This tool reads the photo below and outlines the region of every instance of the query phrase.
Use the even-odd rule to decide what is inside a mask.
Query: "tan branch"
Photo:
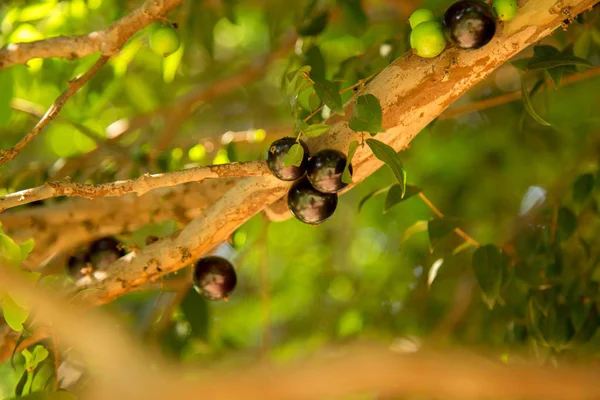
[[[91,68],[83,75],[68,83],[69,87],[59,96],[40,120],[28,134],[12,148],[7,150],[0,149],[0,166],[14,159],[21,151],[28,144],[44,129],[47,124],[55,118],[68,100],[71,97],[105,65],[110,56],[101,56]]]
[[[385,69],[365,88],[359,91],[359,95],[370,93],[379,99],[383,112],[383,125],[386,131],[377,138],[399,151],[407,147],[412,139],[428,124],[464,93],[521,50],[562,26],[564,18],[563,10],[567,9],[574,16],[595,4],[599,0],[562,0],[560,9],[554,0],[536,0],[525,3],[514,20],[507,24],[485,48],[475,51],[467,51],[451,48],[434,60],[425,60],[411,54],[397,60]],[[182,268],[218,243],[223,241],[245,221],[285,194],[288,185],[270,176],[243,178],[219,200],[200,214],[177,235],[130,254],[110,265],[107,279],[90,285],[94,290],[83,291],[82,297],[95,304],[102,304],[130,291],[136,287]],[[325,148],[333,148],[345,151],[352,140],[360,140],[361,134],[349,129],[348,123],[356,96],[345,107],[345,116],[334,115],[325,122],[331,126],[329,134],[307,141],[311,152]],[[367,148],[359,148],[354,159],[354,181],[358,183],[378,169],[382,164]]]
[[[13,193],[0,198],[0,212],[12,207],[50,198],[64,196],[91,199],[100,197],[121,196],[131,193],[140,196],[156,188],[173,186],[191,182],[199,182],[205,179],[232,177],[261,176],[270,173],[264,161],[247,162],[205,166],[167,173],[159,174],[147,174],[135,179],[126,180],[101,184],[83,184],[64,181],[46,183],[42,186]]]
[[[111,56],[117,53],[121,48],[135,33],[144,28],[154,21],[164,18],[173,8],[180,4],[182,0],[147,0],[142,6],[106,28],[102,30],[79,36],[63,36],[27,43],[12,43],[0,49],[0,70],[18,64],[23,64],[34,58],[50,58],[57,57],[72,60],[84,57],[97,52],[107,56]]]

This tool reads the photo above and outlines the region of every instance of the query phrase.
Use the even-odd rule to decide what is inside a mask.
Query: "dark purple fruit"
[[[474,0],[463,0],[455,3],[448,8],[444,16],[444,22],[449,40],[464,49],[477,49],[487,44],[493,38],[496,31],[496,20],[492,8],[482,1]]]
[[[120,245],[119,241],[112,237],[105,237],[92,242],[89,248],[89,260],[94,269],[103,269],[118,259],[125,255],[125,252]]]
[[[312,225],[317,225],[329,219],[333,214],[337,206],[338,200],[337,194],[333,193],[323,193],[315,189],[306,177],[295,183],[290,189],[288,195],[288,208],[296,218],[305,223]]]
[[[284,159],[293,145],[297,143],[296,139],[291,137],[284,137],[273,142],[268,149],[266,158],[268,167],[274,176],[283,181],[293,181],[303,176],[306,171],[306,167],[309,156],[309,150],[307,146],[304,142],[300,141],[304,151],[304,157],[299,167],[294,165],[288,166],[284,166]]]
[[[201,295],[210,300],[227,300],[229,294],[233,291],[236,286],[237,280],[235,269],[230,262],[223,258],[215,256],[203,257],[196,263],[194,271],[194,287]]]
[[[307,168],[307,177],[314,188],[323,193],[337,193],[348,185],[342,181],[342,175],[346,165],[347,159],[345,155],[339,151],[331,149],[327,149],[321,151],[316,154],[309,160]],[[352,166],[349,166],[350,173],[352,173]]]

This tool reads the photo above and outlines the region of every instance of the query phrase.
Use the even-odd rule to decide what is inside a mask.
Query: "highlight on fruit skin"
[[[428,21],[419,24],[411,33],[410,38],[411,47],[418,56],[425,58],[431,58],[436,57],[442,53],[446,47],[447,43],[444,33],[443,27],[441,23],[436,21]]]
[[[495,34],[496,30],[496,18],[492,8],[484,2],[477,0],[462,0],[455,3],[448,8],[444,16],[444,24],[448,38],[454,44],[463,49],[477,49],[482,47],[491,41]]]
[[[418,25],[424,22],[433,21],[435,18],[433,12],[428,9],[423,8],[415,10],[410,16],[409,19],[409,24],[411,29],[415,29]]]
[[[346,155],[338,150],[330,149],[323,149],[309,159],[307,167],[307,177],[313,187],[317,190],[323,193],[337,193],[348,185],[342,181],[342,175],[346,165],[347,159]],[[352,166],[350,165],[349,169],[352,174]]]
[[[157,54],[161,56],[166,57],[178,50],[180,46],[180,37],[178,31],[171,26],[165,25],[154,30],[150,36],[150,48]]]
[[[517,0],[494,0],[492,6],[497,16],[500,21],[509,21],[513,19],[517,15],[518,11],[518,5]]]
[[[275,141],[270,145],[266,155],[267,165],[272,174],[279,179],[285,181],[293,181],[298,179],[303,176],[306,171],[306,169],[309,157],[309,150],[307,145],[301,140],[299,142],[304,151],[304,155],[301,164],[298,166],[293,165],[285,166],[284,159],[294,144],[298,143],[294,137],[284,137]]]
[[[326,221],[334,214],[338,201],[338,196],[334,193],[323,193],[317,190],[312,186],[307,177],[304,177],[293,184],[288,193],[288,207],[291,213],[300,221],[310,225],[317,225]]]
[[[237,284],[237,276],[233,265],[227,260],[221,257],[215,256],[208,256],[200,259],[195,263],[193,278],[194,288],[199,294],[212,301],[221,300],[227,301],[229,296],[235,288]]]

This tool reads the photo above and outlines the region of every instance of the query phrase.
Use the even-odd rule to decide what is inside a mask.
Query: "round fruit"
[[[290,188],[288,195],[288,208],[297,219],[307,224],[313,225],[317,225],[329,219],[333,214],[337,206],[338,200],[337,194],[327,193],[323,193],[315,189],[311,184],[305,176]]]
[[[235,287],[237,282],[236,271],[230,262],[223,258],[215,256],[210,256],[201,259],[196,263],[194,271],[194,287],[200,294],[210,300],[226,300]]]
[[[496,21],[491,7],[481,1],[475,0],[463,0],[455,3],[448,8],[444,16],[444,23],[450,40],[458,46],[464,49],[477,49],[489,43],[494,36],[496,29]]]
[[[446,41],[442,24],[436,21],[421,22],[411,33],[410,38],[410,42],[411,46],[418,56],[426,58],[432,58],[437,56],[442,53],[446,46]]]
[[[173,53],[179,49],[180,45],[180,38],[178,32],[173,28],[169,26],[164,26],[157,29],[151,34],[150,39],[150,46],[153,51],[158,54],[165,57]]]
[[[302,140],[300,143],[304,151],[304,155],[301,163],[299,166],[291,165],[285,167],[284,160],[289,151],[297,142],[295,138],[291,137],[284,137],[273,142],[268,149],[266,158],[267,160],[267,165],[272,174],[279,179],[285,181],[293,181],[303,176],[306,171],[309,155],[309,150],[306,144]]]
[[[518,7],[517,0],[494,0],[493,4],[493,8],[499,20],[504,21],[508,21],[514,18],[518,11]]]
[[[308,179],[315,189],[323,193],[337,193],[348,185],[342,181],[342,175],[345,168],[347,159],[345,155],[339,151],[330,149],[320,151],[316,154],[308,161],[307,172]],[[349,169],[352,174],[352,166],[350,165]]]
[[[119,241],[112,237],[105,237],[95,241],[90,245],[88,253],[89,261],[92,265],[94,269],[103,269],[118,259],[125,255],[125,251],[121,247]]]
[[[424,22],[432,21],[435,19],[433,12],[428,9],[418,9],[412,13],[409,18],[409,22],[411,29],[415,29],[418,25]]]

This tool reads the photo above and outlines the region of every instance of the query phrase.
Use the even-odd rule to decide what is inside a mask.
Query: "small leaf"
[[[337,85],[333,82],[324,80],[315,83],[314,88],[321,101],[334,112],[344,116],[344,114],[341,95],[337,89]]]
[[[453,257],[454,256],[467,249],[473,245],[470,241],[465,241],[460,245],[455,248],[452,253]]]
[[[37,344],[32,353],[32,357],[31,361],[27,364],[27,367],[32,369],[36,369],[38,365],[42,362],[48,357],[49,353],[47,349],[43,346]]]
[[[556,56],[560,54],[560,52],[556,47],[549,45],[535,45],[533,51],[534,49],[534,54],[536,58],[548,58]]]
[[[0,234],[0,260],[10,265],[15,266],[19,266],[21,262],[21,249],[10,237],[5,234]]]
[[[561,241],[565,241],[569,239],[573,234],[576,230],[577,226],[577,218],[573,211],[565,207],[561,207],[558,212],[557,229],[557,234]]]
[[[580,175],[576,180],[574,184],[573,191],[573,200],[577,203],[581,204],[585,202],[593,192],[595,185],[595,179],[594,175],[590,173],[585,173],[587,174]]]
[[[393,148],[386,144],[374,139],[367,139],[366,142],[369,146],[376,157],[387,165],[391,169],[403,190],[403,197],[406,191],[406,171],[397,153]]]
[[[16,331],[23,331],[23,323],[26,321],[29,314],[29,311],[23,308],[14,301],[9,295],[5,294],[2,298],[2,309],[4,314],[4,318],[9,326]]]
[[[382,109],[378,99],[373,95],[369,94],[367,95],[359,96],[353,108],[353,113],[349,123],[350,130],[351,129],[358,132],[368,132],[374,135],[380,132],[385,132],[385,130],[382,126]]]
[[[22,396],[28,377],[28,373],[27,369],[24,369],[20,379],[15,387],[15,395],[18,396]],[[23,397],[19,397],[17,398],[21,398]]]
[[[350,143],[347,157],[346,165],[343,172],[342,177],[342,182],[346,183],[347,184],[353,184],[352,177],[350,172],[350,168],[351,162],[357,149],[359,145],[357,141],[354,141]]]
[[[25,261],[33,249],[34,247],[34,241],[32,238],[28,240],[19,244],[20,249],[21,253],[21,261]]]
[[[527,67],[533,58],[521,58],[523,59],[513,60],[515,61],[510,61],[510,64],[514,66],[516,68],[523,71],[527,70]]]
[[[537,57],[528,64],[528,70],[540,70],[553,68],[565,66],[578,66],[593,67],[593,65],[586,60],[575,56],[560,54],[548,58],[544,57]]]
[[[403,234],[402,241],[402,243],[406,242],[411,236],[417,233],[424,232],[428,229],[428,222],[430,222],[425,220],[421,220],[416,222],[408,228],[407,228]]]
[[[487,245],[479,248],[473,253],[472,266],[477,280],[484,294],[484,296],[489,307],[492,308],[498,298],[502,282],[502,277],[504,266],[504,259],[500,250],[493,245]]]
[[[535,120],[542,125],[547,126],[551,126],[551,124],[542,118],[535,110],[531,102],[530,96],[526,86],[525,79],[521,78],[521,89],[523,101],[526,110],[531,116]]]
[[[304,149],[299,143],[295,143],[290,149],[284,159],[284,166],[290,166],[292,165],[299,166],[302,162],[304,155]]]
[[[326,64],[320,49],[318,46],[312,46],[305,54],[306,60],[306,64],[311,66],[311,71],[310,76],[313,81],[320,81],[325,80],[326,72]]]
[[[401,185],[397,184],[392,186],[388,192],[384,205],[384,208],[383,212],[386,213],[394,206],[408,199],[417,195],[423,190],[418,187],[413,185],[407,185],[403,196],[403,191]]]
[[[305,136],[310,137],[318,137],[326,133],[330,130],[330,126],[325,124],[313,124],[302,130],[302,132]]]
[[[380,194],[385,193],[390,190],[392,186],[388,186],[388,187],[383,188],[373,191],[368,194],[359,202],[358,210],[359,214],[361,210],[365,203],[372,198]]]
[[[444,262],[444,258],[440,258],[442,259],[439,259],[434,262],[429,270],[428,277],[428,287],[431,287],[431,285],[437,276],[437,274],[439,271]]]
[[[445,217],[443,218],[435,218],[429,221],[428,225],[428,229],[430,245],[430,248],[432,251],[439,241],[454,231],[461,224],[461,220],[454,218]]]

